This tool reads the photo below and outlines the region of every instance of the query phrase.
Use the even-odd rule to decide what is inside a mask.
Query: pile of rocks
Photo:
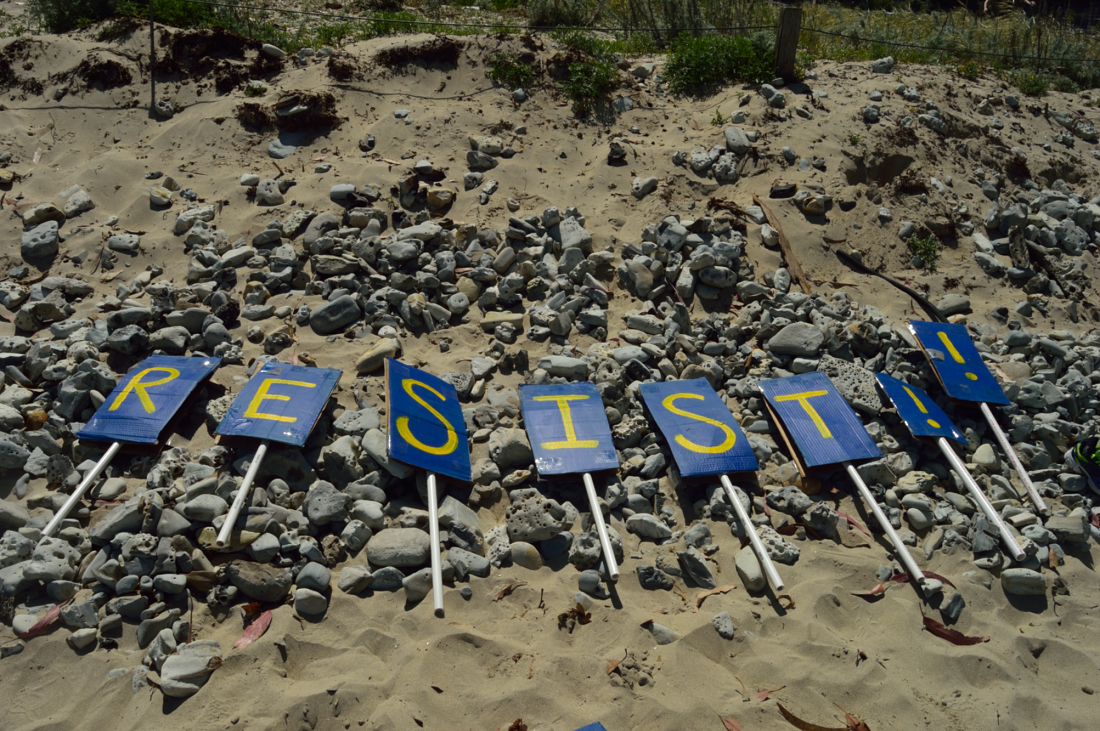
[[[529,384],[592,382],[600,393],[622,469],[599,487],[613,549],[646,590],[717,586],[714,520],[746,539],[723,489],[682,485],[667,445],[645,414],[638,387],[645,382],[706,377],[737,417],[760,464],[759,490],[737,492],[773,560],[792,565],[809,539],[848,543],[848,523],[784,453],[762,401],[759,380],[817,371],[829,375],[885,455],[858,468],[905,541],[933,553],[972,552],[975,582],[989,585],[996,570],[1005,593],[1024,595],[1069,590],[1050,570],[1099,533],[1096,506],[1083,478],[1062,467],[1062,453],[1074,439],[1099,427],[1100,333],[1032,332],[1007,307],[996,313],[997,324],[967,324],[978,349],[1002,381],[1011,405],[1000,412],[1006,431],[1053,514],[1041,517],[1031,507],[980,418],[944,399],[909,330],[842,292],[827,296],[794,292],[786,269],[758,273],[744,254],[748,242],[727,217],[665,217],[618,250],[597,250],[579,209],[550,207],[495,229],[457,223],[444,216],[458,193],[439,185],[446,175],[425,159],[393,186],[400,209],[390,210],[378,185],[335,184],[328,197],[344,209],[333,214],[296,207],[255,235],[234,239],[215,224],[219,209],[167,178],[148,192],[155,207],[186,201],[171,228],[191,257],[185,285],[165,281],[154,265],[95,304],[103,318],[76,317],[74,304],[95,293],[85,280],[52,276],[24,286],[25,266],[0,283],[0,304],[12,312],[18,335],[0,338],[0,469],[22,473],[9,499],[0,501],[0,586],[7,597],[73,601],[61,612],[75,650],[115,642],[124,621],[137,623],[137,642],[169,695],[193,694],[222,660],[218,644],[193,638],[187,610],[192,595],[220,607],[248,600],[272,606],[289,600],[303,617],[327,612],[333,583],[348,595],[400,590],[415,603],[431,592],[424,476],[387,456],[385,427],[365,380],[355,381],[355,408],[327,409],[304,448],[269,452],[228,547],[214,541],[254,452],[220,445],[195,453],[175,446],[153,458],[118,459],[54,538],[42,539],[41,530],[104,452],[73,437],[119,382],[106,356],[207,355],[242,364],[245,342],[233,330],[264,349],[247,373],[294,345],[294,325],[331,339],[346,334],[377,338],[355,363],[356,376],[369,377],[400,352],[400,338],[474,322],[493,339],[468,366],[441,374],[458,392],[475,451],[472,489],[445,497],[439,509],[445,582],[465,582],[501,567],[576,566],[581,604],[606,597],[599,540],[578,487],[538,484],[515,390],[493,382],[496,373],[518,373]],[[1100,239],[1100,198],[1087,200],[1062,183],[1002,197],[1005,177],[974,171],[993,206],[982,219],[993,240],[974,231],[977,262],[994,276],[1007,275],[1029,295],[1016,314],[1044,308],[1045,296],[1081,298],[1088,284],[1080,254]],[[967,436],[966,461],[1026,552],[1019,563],[1001,552],[996,534],[934,449],[913,439],[875,391],[874,372],[883,372],[929,391]],[[61,207],[47,203],[24,210],[23,256],[33,265],[57,255],[60,223],[93,207],[83,190],[70,189]],[[721,146],[676,156],[696,173],[731,183],[757,142],[756,134],[731,125]],[[472,137],[463,184],[487,203],[498,185],[483,175],[514,154],[499,137]],[[240,181],[258,206],[284,206],[293,182],[244,173]],[[805,185],[777,190],[808,214],[823,213],[832,201],[822,188]],[[211,430],[219,423],[234,396],[207,387],[196,400]],[[749,547],[733,558],[740,578],[751,592],[766,588],[761,566]],[[111,236],[99,262],[141,250],[139,234]],[[930,600],[953,621],[965,601],[931,583]],[[955,322],[966,323],[967,296],[947,295],[937,306]],[[769,246],[779,240],[759,207],[743,209]],[[476,509],[507,500],[503,523],[484,526]],[[271,298],[291,291],[317,300],[294,311]],[[1053,117],[1080,140],[1095,136],[1080,119]],[[694,315],[690,304],[732,301],[733,310]],[[784,148],[786,163],[821,170],[822,164]],[[697,497],[690,517],[677,510],[677,489]],[[637,178],[632,192],[640,199],[656,188],[657,178]],[[612,320],[608,309],[617,288],[631,300]],[[92,500],[119,503],[89,525]],[[731,617],[718,615],[713,626],[726,639],[735,633]],[[931,108],[917,119],[930,128],[949,124]],[[765,84],[772,109],[786,105],[782,91]],[[520,336],[547,352],[532,363]],[[672,630],[652,624],[658,642],[676,641]],[[637,549],[624,556],[624,530],[640,539]],[[35,618],[20,613],[12,626],[24,634]],[[575,332],[596,341],[583,351],[569,341]],[[919,93],[904,87],[897,94],[917,104]],[[622,141],[616,139],[609,157],[622,160]],[[19,640],[0,649],[5,656],[23,649]],[[882,59],[873,68],[888,74],[894,60]],[[48,484],[28,494],[32,478]]]

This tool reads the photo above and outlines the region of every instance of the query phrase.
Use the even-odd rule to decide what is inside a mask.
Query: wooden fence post
[[[797,48],[801,26],[802,9],[795,7],[785,7],[780,10],[779,25],[777,33],[775,51],[775,70],[777,75],[787,81],[793,80]]]

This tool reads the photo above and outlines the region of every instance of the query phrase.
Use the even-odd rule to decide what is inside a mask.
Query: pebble
[[[712,618],[711,622],[717,632],[723,639],[730,640],[734,639],[735,629],[733,621],[728,611],[723,611]]]

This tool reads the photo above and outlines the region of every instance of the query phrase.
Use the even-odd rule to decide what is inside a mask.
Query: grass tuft
[[[923,268],[930,273],[935,273],[938,260],[940,253],[940,243],[932,234],[922,235],[915,234],[908,239],[907,244],[910,251],[921,259]]]
[[[771,67],[773,52],[770,46],[761,38],[711,36],[682,36],[675,41],[668,56],[665,72],[671,91],[680,95],[700,96],[711,92],[721,85],[731,83],[744,82],[756,84],[763,83],[775,77]]]
[[[521,89],[529,89],[536,84],[536,74],[531,65],[520,60],[519,55],[508,53],[498,53],[491,57],[489,61],[488,77],[496,84],[512,90]]]

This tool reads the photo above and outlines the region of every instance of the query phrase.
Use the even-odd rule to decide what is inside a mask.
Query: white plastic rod
[[[49,537],[57,530],[61,523],[68,515],[80,499],[106,468],[121,447],[121,442],[113,442],[94,467],[86,476],[47,525],[42,533],[42,537]]]
[[[906,568],[911,578],[915,579],[919,585],[923,586],[926,579],[902,541],[854,466],[849,462],[845,462],[844,466],[851,479],[855,483],[860,494],[883,530],[891,541],[899,558]]]
[[[583,479],[589,501],[591,513],[596,527],[600,542],[609,580],[616,583],[619,579],[620,573],[596,492],[593,480],[590,473],[583,473]]]
[[[952,448],[945,438],[941,437],[937,441],[938,445],[966,486],[983,513],[990,522],[997,527],[1003,541],[1009,552],[1015,560],[1022,561],[1026,556],[1003,521],[967,470],[965,465]]]
[[[1049,515],[1049,508],[1036,490],[1025,468],[1009,442],[1006,435],[1000,427],[987,403],[982,402],[980,407],[1002,450],[1008,457],[1032,501],[1040,512],[1045,515]]]
[[[429,528],[431,552],[431,564],[434,612],[437,617],[444,617],[443,590],[438,516],[436,475],[430,471],[427,475],[427,494],[429,514]]]
[[[227,545],[231,533],[267,451],[268,441],[261,441],[252,460],[230,508],[216,540],[216,545],[220,547]]]
[[[750,517],[738,498],[733,485],[728,476],[722,474],[721,482],[739,520],[744,527],[749,537],[751,546],[775,591],[782,591],[785,586],[756,531],[754,526],[751,522]]]

